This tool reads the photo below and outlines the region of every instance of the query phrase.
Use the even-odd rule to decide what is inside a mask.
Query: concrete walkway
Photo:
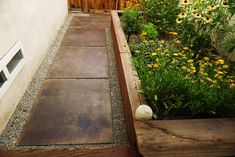
[[[19,145],[34,145],[67,144],[71,144],[112,143],[113,139],[112,118],[112,114],[110,93],[108,67],[105,28],[111,28],[111,20],[110,16],[92,16],[88,17],[74,16],[67,31],[54,61],[48,73],[38,97],[32,109],[30,118],[23,129],[23,133],[19,141]]]

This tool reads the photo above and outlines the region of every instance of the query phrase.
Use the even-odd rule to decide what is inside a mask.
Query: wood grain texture
[[[121,6],[125,6],[125,1],[123,0],[122,1],[116,0],[68,0],[69,6],[68,4],[69,8],[69,9],[74,8],[81,8],[84,12],[88,12],[92,10],[109,10],[116,9],[116,5],[117,7],[117,9],[124,8]]]
[[[138,86],[135,82],[135,78],[133,75],[133,66],[131,65],[130,56],[130,51],[127,45],[127,44],[126,40],[121,40],[126,36],[121,28],[121,24],[116,11],[111,11],[112,17],[112,28],[113,44],[115,52],[117,68],[118,72],[119,81],[122,98],[124,109],[126,122],[128,130],[128,136],[130,144],[133,148],[133,149],[137,151],[135,128],[134,127],[134,116],[133,114],[136,107],[142,103],[143,97],[138,95],[137,91],[136,93],[136,88],[138,88]],[[136,156],[139,156],[138,152],[136,152]],[[135,104],[136,105],[131,105],[131,104]]]
[[[0,151],[0,157],[135,157],[132,153],[130,149],[130,147],[118,147],[114,148],[96,149],[70,149],[56,150],[58,149],[52,150],[31,150],[27,151],[21,150],[16,150]]]
[[[193,156],[235,156],[235,118],[228,118],[226,119],[207,119],[175,120],[150,121],[142,122],[135,122],[138,144],[140,153],[145,157],[166,156],[186,156],[189,154]]]

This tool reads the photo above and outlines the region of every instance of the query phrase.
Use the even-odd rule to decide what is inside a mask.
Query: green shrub
[[[134,34],[137,35],[139,35],[141,31],[141,23],[142,25],[140,18],[139,12],[137,10],[131,9],[126,9],[124,13],[123,13],[121,18],[123,22],[123,28],[124,32],[128,35],[128,41],[129,43],[130,36]]]
[[[174,31],[175,25],[176,25],[176,21],[178,10],[178,4],[179,0],[142,0],[140,8],[142,12],[143,10],[143,15],[144,19],[148,22],[150,22],[157,26],[157,28],[160,34],[166,34],[166,32],[170,31]]]
[[[230,11],[229,12],[229,7],[228,3],[224,3],[227,1],[223,1],[212,0],[201,2],[203,1],[191,0],[180,1],[179,6],[180,10],[178,16],[176,20],[178,25],[177,24],[177,29],[184,43],[188,45],[192,45],[196,50],[203,50],[210,49],[213,47],[212,42],[212,37],[214,36],[224,28],[228,23],[231,18],[232,15]]]
[[[144,39],[149,40],[156,40],[158,37],[158,32],[155,25],[151,23],[147,23],[149,24],[145,24],[143,27],[143,31],[142,34],[144,38]]]
[[[134,62],[142,85],[142,89],[145,94],[150,105],[160,119],[175,118],[197,118],[220,117],[228,117],[235,116],[235,79],[234,81],[235,76],[230,76],[231,68],[222,58],[214,55],[202,56],[198,55],[187,47],[182,47],[181,44],[176,44],[174,38],[168,42],[159,41],[154,43],[150,42],[146,42],[139,45],[136,49],[136,55],[134,58]]]

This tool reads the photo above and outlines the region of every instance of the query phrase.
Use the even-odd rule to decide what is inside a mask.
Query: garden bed
[[[123,102],[126,116],[127,126],[129,130],[129,136],[130,144],[136,146],[140,154],[145,157],[156,156],[228,156],[235,156],[235,126],[234,128],[235,118],[213,119],[199,119],[177,120],[161,120],[139,121],[135,121],[134,114],[137,107],[142,104],[146,104],[145,97],[137,92],[140,87],[140,85],[137,73],[131,62],[131,54],[122,27],[117,10],[112,12],[112,31],[118,69],[119,79]]]

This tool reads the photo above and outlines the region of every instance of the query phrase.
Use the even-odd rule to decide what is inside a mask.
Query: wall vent
[[[22,48],[22,45],[20,41],[18,41],[7,53],[0,61],[0,98],[3,96],[14,80],[17,75],[21,70],[23,67],[25,61]]]

